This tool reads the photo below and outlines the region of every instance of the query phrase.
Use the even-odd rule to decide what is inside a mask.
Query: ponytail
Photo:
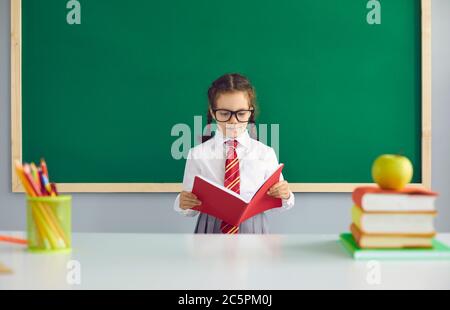
[[[206,135],[202,135],[201,140],[202,144],[203,143],[209,140],[213,137],[211,128],[211,124],[213,120],[213,119],[209,110],[208,108],[207,115],[207,120],[206,131]]]

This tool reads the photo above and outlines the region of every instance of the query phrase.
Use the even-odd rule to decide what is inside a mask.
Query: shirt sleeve
[[[265,160],[268,165],[268,168],[266,172],[265,178],[267,178],[278,168],[279,164],[276,154],[273,148],[270,148],[270,149]],[[295,197],[291,190],[289,199],[282,199],[282,206],[278,208],[274,208],[267,211],[277,213],[285,211],[290,209],[294,206],[295,202]],[[281,172],[280,177],[280,181],[284,180],[283,174]]]
[[[187,157],[184,174],[183,181],[183,191],[192,191],[193,185],[194,180],[195,176],[200,174],[200,167],[197,160],[192,157],[192,149],[190,149]],[[185,210],[181,209],[179,205],[180,194],[178,194],[175,200],[174,205],[174,210],[180,214],[186,216],[192,217],[198,215],[199,211],[189,209]]]

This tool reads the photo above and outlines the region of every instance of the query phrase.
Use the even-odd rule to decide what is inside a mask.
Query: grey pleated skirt
[[[260,213],[245,221],[240,224],[239,229],[239,233],[250,234],[269,234],[269,229],[267,217],[266,213]],[[220,228],[221,224],[221,220],[214,217],[210,215],[204,213],[200,213],[197,222],[194,233],[202,234],[211,233],[215,233],[222,234]]]

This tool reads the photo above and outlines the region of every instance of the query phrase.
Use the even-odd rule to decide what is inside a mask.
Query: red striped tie
[[[227,146],[227,156],[225,164],[225,169],[224,186],[239,194],[240,192],[240,179],[239,164],[239,160],[237,156],[236,149],[238,143],[237,140],[230,140],[226,142]],[[222,222],[221,225],[221,232],[228,234],[233,234],[238,233],[239,227],[235,226]]]

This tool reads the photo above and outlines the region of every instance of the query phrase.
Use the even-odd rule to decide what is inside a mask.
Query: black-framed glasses
[[[242,110],[232,111],[225,109],[213,109],[214,115],[216,120],[220,122],[226,122],[230,120],[233,115],[235,116],[238,122],[248,122],[255,111],[253,109],[247,110]]]

